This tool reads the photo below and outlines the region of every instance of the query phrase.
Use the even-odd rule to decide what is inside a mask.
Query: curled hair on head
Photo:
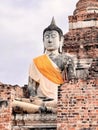
[[[56,26],[55,21],[53,16],[51,23],[48,27],[44,29],[43,34],[43,42],[44,40],[44,35],[46,31],[50,31],[54,30],[58,32],[59,33],[60,41],[62,36],[63,36],[63,32],[60,28]]]

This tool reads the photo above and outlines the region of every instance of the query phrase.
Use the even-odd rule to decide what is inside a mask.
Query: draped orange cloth
[[[52,63],[48,57],[47,55],[43,55],[38,57],[34,59],[33,58],[34,63],[39,71],[40,71],[40,73],[46,77],[48,79],[53,82],[57,84],[61,84],[64,83],[62,76],[59,69],[54,67]]]

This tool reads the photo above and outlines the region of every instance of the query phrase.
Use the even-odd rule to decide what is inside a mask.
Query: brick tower
[[[58,102],[58,130],[60,129],[69,130],[98,130],[98,0],[79,0],[76,5],[76,9],[74,11],[72,16],[69,16],[69,32],[67,32],[64,36],[63,53],[67,53],[73,55],[71,56],[76,56],[75,60],[75,68],[77,83],[72,84],[66,83],[63,86],[59,87]]]
[[[67,52],[71,54],[75,54],[77,56],[78,60],[76,62],[77,65],[76,66],[77,77],[80,77],[80,73],[84,73],[84,71],[83,70],[79,71],[78,72],[79,68],[84,68],[85,72],[86,73],[81,76],[83,78],[87,77],[88,73],[88,71],[87,69],[91,63],[92,60],[95,59],[97,60],[98,54],[98,1],[96,0],[79,0],[79,1],[76,5],[76,9],[74,11],[72,16],[69,16],[69,32],[64,35],[64,39],[63,52]],[[80,64],[81,62],[81,66],[79,66]]]
[[[65,34],[64,38],[65,38],[64,42],[63,51],[69,52],[70,53],[77,54],[81,47],[83,49],[84,47],[84,50],[88,58],[97,57],[98,53],[98,1],[96,0],[79,0],[79,1],[76,5],[76,9],[74,11],[72,16],[69,16],[69,32]]]

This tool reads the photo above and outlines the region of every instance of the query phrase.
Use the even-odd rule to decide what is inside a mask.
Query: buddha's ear
[[[45,53],[46,49],[44,46],[44,52],[42,53]]]
[[[60,45],[59,50],[61,54],[62,52],[62,48],[64,40],[64,36],[61,36],[60,43]]]

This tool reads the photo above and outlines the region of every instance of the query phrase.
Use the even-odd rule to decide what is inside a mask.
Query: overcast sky
[[[42,35],[44,28],[46,28],[50,23],[53,16],[54,16],[57,26],[58,26],[63,30],[64,34],[68,31],[68,16],[73,14],[76,4],[78,0],[0,0],[0,81],[7,84],[18,85],[22,86],[28,82],[28,72],[29,66],[33,58],[43,53],[43,46]]]

